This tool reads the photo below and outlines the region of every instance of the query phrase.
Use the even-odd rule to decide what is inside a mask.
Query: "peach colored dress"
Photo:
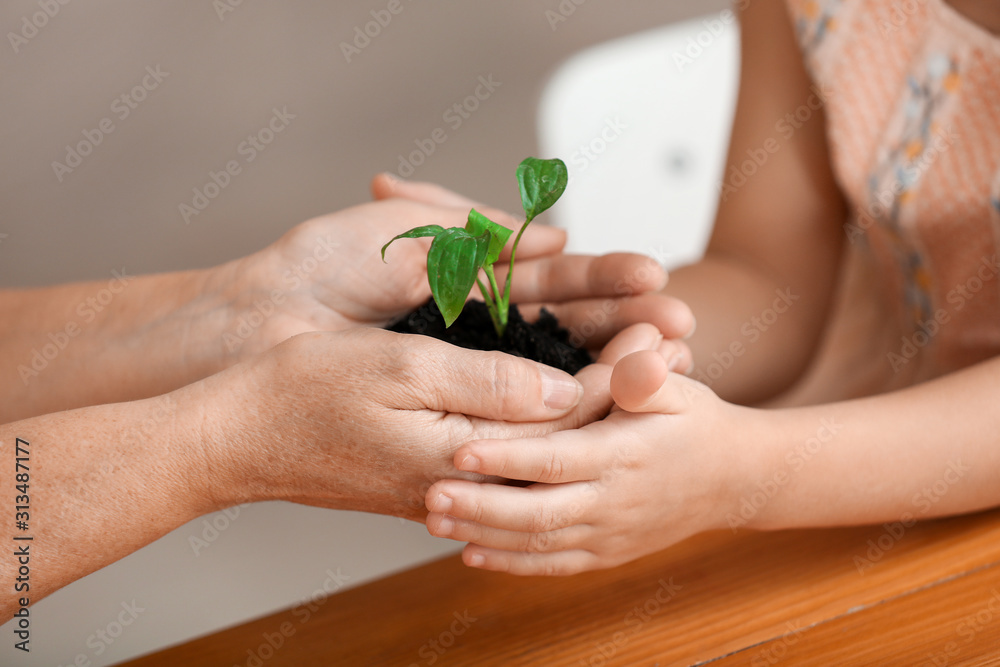
[[[814,365],[803,381],[780,402],[790,404],[814,403],[873,394],[931,379],[1000,354],[1000,50],[1000,38],[962,16],[942,0],[788,0],[791,15],[808,69],[818,86],[828,91],[827,129],[835,174],[853,212],[845,225],[847,255],[831,325]]]

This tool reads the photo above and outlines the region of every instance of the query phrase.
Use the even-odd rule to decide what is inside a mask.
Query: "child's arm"
[[[712,388],[727,400],[747,404],[763,401],[784,390],[803,372],[813,353],[824,325],[841,256],[847,207],[832,174],[823,109],[814,109],[821,101],[804,67],[784,2],[752,2],[742,14],[742,67],[740,93],[714,233],[703,261],[672,272],[666,292],[688,303],[698,321],[698,331],[689,342],[699,371],[704,372],[735,344],[743,345],[743,352],[734,362],[718,379],[713,369]],[[797,299],[759,338],[754,320],[774,306],[778,291],[790,290]],[[803,123],[793,117],[803,106],[810,117]],[[742,182],[740,168],[753,173]],[[822,93],[835,96],[840,90]]]
[[[538,482],[523,488],[449,480],[434,483],[426,495],[430,533],[469,542],[463,558],[468,565],[529,575],[564,574],[617,565],[661,549],[700,531],[731,528],[776,529],[899,521],[907,527],[912,521],[1000,505],[1000,447],[996,441],[1000,423],[994,404],[1000,389],[1000,357],[908,389],[875,397],[804,408],[767,411],[736,406],[723,401],[700,383],[667,370],[664,358],[650,351],[627,356],[615,369],[611,388],[617,403],[637,413],[620,412],[578,431],[556,433],[540,439],[471,442],[456,453],[455,464],[461,470]]]

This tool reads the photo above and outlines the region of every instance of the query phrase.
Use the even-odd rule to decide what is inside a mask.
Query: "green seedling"
[[[434,237],[427,257],[428,280],[433,297],[448,328],[459,317],[473,285],[478,284],[498,336],[503,337],[508,320],[511,278],[513,273],[517,246],[526,228],[536,216],[548,209],[559,199],[567,186],[568,176],[566,165],[559,159],[544,160],[530,157],[520,163],[516,172],[526,219],[514,240],[510,255],[510,267],[502,290],[498,285],[493,267],[514,231],[494,222],[473,208],[464,227],[445,228],[435,225],[414,228],[395,237],[382,247],[382,259],[390,244],[401,238]],[[485,275],[486,283],[480,276],[480,270]]]

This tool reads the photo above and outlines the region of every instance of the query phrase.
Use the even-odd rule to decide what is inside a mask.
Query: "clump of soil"
[[[427,303],[387,327],[389,331],[427,335],[463,348],[486,351],[497,350],[543,363],[574,375],[580,370],[593,362],[587,350],[576,347],[569,340],[569,332],[560,326],[555,316],[549,311],[542,309],[538,320],[532,323],[525,321],[515,304],[509,307],[508,325],[503,338],[498,338],[485,303],[481,301],[468,301],[460,316],[450,328],[445,328],[443,319],[435,302],[431,298]]]

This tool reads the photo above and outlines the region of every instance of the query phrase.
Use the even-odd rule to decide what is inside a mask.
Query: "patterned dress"
[[[1000,354],[1000,37],[970,21],[941,0],[788,0],[792,22],[811,76],[829,95],[825,114],[835,176],[850,205],[851,215],[845,226],[847,256],[831,328],[812,372],[785,402],[807,403],[868,395],[930,379]]]

